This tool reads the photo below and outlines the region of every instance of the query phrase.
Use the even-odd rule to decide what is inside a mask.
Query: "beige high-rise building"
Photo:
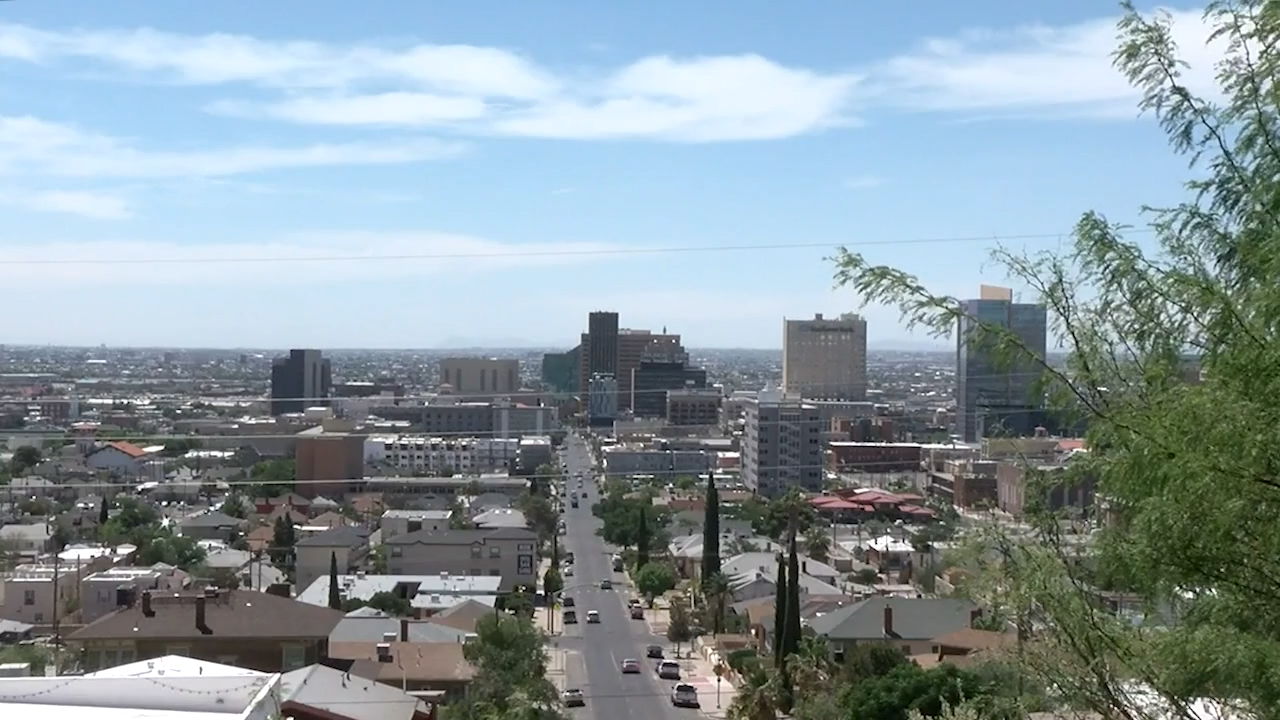
[[[819,313],[811,320],[784,320],[783,363],[783,388],[787,394],[796,395],[805,399],[859,401],[865,400],[867,387],[866,322],[860,315],[846,313],[835,319],[826,319]]]
[[[444,358],[439,361],[439,383],[450,385],[456,393],[464,395],[483,396],[511,395],[520,389],[521,379],[518,359],[502,359],[471,357],[461,358]]]

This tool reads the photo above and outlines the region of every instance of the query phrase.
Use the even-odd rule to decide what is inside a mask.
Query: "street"
[[[565,579],[565,595],[574,597],[579,624],[566,626],[557,641],[559,647],[582,659],[568,664],[565,686],[581,688],[587,699],[586,707],[571,711],[578,717],[606,720],[653,720],[663,718],[699,718],[699,710],[673,708],[670,699],[675,682],[657,679],[654,669],[655,661],[645,657],[646,645],[661,645],[670,657],[670,644],[666,638],[652,635],[646,623],[630,619],[625,603],[635,592],[625,585],[625,574],[613,572],[610,559],[613,550],[595,533],[602,523],[591,514],[591,505],[598,500],[599,492],[592,478],[593,468],[585,440],[573,434],[566,441],[564,454],[569,492],[579,492],[579,508],[574,508],[566,502],[563,515],[567,528],[563,549],[575,555],[574,576]],[[622,675],[619,668],[624,659],[637,659],[641,665],[641,674]],[[599,612],[600,624],[586,624],[586,615],[591,609]],[[582,500],[575,477],[580,471],[584,479],[583,486],[589,497]],[[613,590],[600,590],[599,582],[606,579],[613,581]],[[714,706],[714,698],[701,695],[700,700],[705,708]]]

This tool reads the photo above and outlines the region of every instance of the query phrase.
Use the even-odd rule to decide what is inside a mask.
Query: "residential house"
[[[807,625],[817,634],[825,638],[839,660],[844,652],[856,645],[873,642],[884,643],[899,647],[909,656],[937,653],[935,638],[963,629],[970,628],[982,612],[971,601],[959,599],[873,597],[813,618]]]
[[[222,541],[220,542],[231,543],[238,537],[243,526],[243,521],[218,511],[213,511],[184,518],[179,524],[181,535],[198,540]]]
[[[696,580],[701,570],[701,564],[704,553],[704,536],[698,532],[672,538],[668,546],[668,552],[681,577]],[[774,554],[784,549],[771,539],[751,534],[748,527],[745,531],[737,530],[726,530],[721,533],[719,544],[722,556],[729,554],[754,553]]]
[[[440,692],[448,699],[463,697],[476,672],[464,657],[464,643],[429,643],[397,642],[339,642],[329,645],[330,661],[339,660],[352,661],[348,669],[351,674],[416,693],[427,692]]]
[[[448,510],[410,510],[394,509],[385,511],[381,516],[380,525],[384,542],[389,538],[423,530],[434,531],[449,530],[452,511]]]
[[[299,588],[308,588],[317,578],[329,576],[331,557],[336,557],[340,574],[346,574],[362,568],[369,553],[369,530],[359,526],[344,526],[331,529],[297,541],[294,546],[295,585]]]
[[[1017,641],[1016,633],[1000,632],[970,628],[964,628],[933,638],[929,654],[913,656],[912,660],[921,667],[928,668],[942,663],[963,664],[1013,646]]]
[[[281,679],[280,715],[295,720],[435,720],[435,710],[433,705],[412,695],[397,687],[321,665],[313,665],[284,674]]]
[[[169,656],[78,676],[0,677],[0,717],[93,720],[120,720],[124,718],[151,718],[239,720],[266,720],[279,714],[281,678],[276,674],[262,673],[180,657]],[[390,720],[420,720],[407,714]]]
[[[84,665],[91,670],[123,663],[175,654],[269,672],[291,671],[317,662],[325,656],[329,634],[342,618],[342,612],[266,593],[208,588],[202,591],[173,593],[141,592],[138,602],[101,618],[68,635],[67,642],[81,649]]]
[[[93,470],[108,472],[116,477],[127,478],[135,478],[144,474],[144,468],[152,455],[147,450],[127,442],[119,441],[100,445],[89,454],[85,461],[86,465]]]
[[[330,634],[329,639],[330,646],[340,642],[377,642],[394,641],[420,643],[462,643],[473,632],[432,621],[421,621],[394,617],[383,612],[366,606],[347,613]],[[492,608],[488,608],[489,614],[493,612]]]
[[[32,639],[35,626],[31,624],[13,620],[0,619],[0,645],[12,645],[27,641]]]
[[[386,575],[370,574],[360,571],[354,574],[343,574],[338,577],[339,595],[342,599],[358,599],[367,601],[378,593],[389,592],[408,600],[416,617],[431,617],[470,600],[487,608],[490,613],[496,604],[502,578],[493,576],[405,575]],[[330,577],[326,573],[297,594],[299,602],[328,606]]]
[[[116,567],[86,575],[79,583],[80,623],[89,624],[104,616],[135,603],[142,591],[169,592],[181,591],[189,583],[189,577],[184,571],[162,563],[149,567]]]
[[[765,597],[733,604],[730,609],[735,615],[744,618],[748,633],[759,650],[763,651],[772,646],[775,620],[775,597]],[[802,623],[806,623],[815,617],[855,603],[857,598],[850,596],[826,596],[802,597],[800,615]]]
[[[506,528],[528,528],[529,524],[524,514],[518,510],[507,508],[500,508],[487,510],[473,517],[470,521],[474,527],[483,529]]]
[[[745,552],[729,558],[722,563],[720,572],[730,576],[757,570],[767,571],[770,577],[776,574],[777,554],[773,552]],[[829,565],[802,554],[798,559],[799,567],[801,574],[812,578],[828,585],[838,585],[841,581],[841,573]]]
[[[14,571],[0,575],[0,618],[20,621],[37,625],[47,625],[64,619],[74,608],[74,599],[77,594],[78,578],[73,569],[50,565],[26,564],[17,566]]]
[[[273,585],[287,582],[287,575],[275,566],[261,553],[223,547],[209,550],[203,564],[208,571],[209,579],[218,587],[239,588],[263,591]]]
[[[52,550],[53,534],[53,529],[49,523],[45,522],[5,525],[0,528],[0,544],[5,552],[12,556],[33,559]]]
[[[537,535],[530,530],[521,528],[484,529],[432,531],[424,530],[386,539],[389,572],[394,575],[427,575],[445,573],[452,575],[492,576],[501,577],[500,593],[508,593],[522,586],[534,587],[537,581]]]

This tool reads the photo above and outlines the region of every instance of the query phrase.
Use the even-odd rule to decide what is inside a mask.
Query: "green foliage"
[[[263,492],[269,495],[290,492],[295,488],[296,474],[295,462],[291,459],[273,459],[259,462],[254,465],[250,472],[251,481],[262,488]]]
[[[12,476],[16,477],[24,475],[26,471],[38,465],[44,459],[39,448],[25,445],[15,450],[9,462],[9,470]]]
[[[199,568],[206,558],[206,552],[190,537],[174,535],[164,530],[158,530],[139,545],[137,559],[140,565],[152,565],[158,563],[165,563],[189,571]]]
[[[543,593],[551,595],[561,592],[564,587],[564,581],[562,576],[558,569],[554,566],[548,568],[543,577]]]
[[[477,638],[464,646],[464,656],[477,673],[465,699],[450,708],[450,717],[465,720],[487,720],[501,718],[535,718],[539,720],[558,720],[566,716],[560,710],[556,688],[547,678],[547,665],[544,647],[545,635],[531,623],[508,614],[482,616],[476,627]]]
[[[224,502],[219,511],[233,518],[243,519],[248,516],[248,508],[242,497],[237,494],[230,494]]]
[[[781,665],[785,646],[784,637],[787,625],[786,617],[788,590],[787,566],[783,555],[779,553],[777,558],[774,629],[772,636],[772,648],[775,667]]]
[[[796,537],[793,532],[789,541],[787,572],[788,581],[787,586],[785,624],[783,652],[783,657],[794,654],[799,648],[802,632],[801,615],[800,570]]]
[[[682,602],[674,602],[670,605],[667,638],[678,646],[692,640],[694,636],[691,616],[687,606]]]
[[[1214,67],[1196,68],[1218,81],[1207,100],[1188,87],[1168,19],[1125,8],[1114,64],[1142,96],[1141,109],[1156,117],[1176,152],[1191,163],[1185,201],[1150,212],[1140,240],[1096,212],[1081,216],[1067,249],[1029,257],[998,250],[996,257],[1049,311],[1051,329],[1067,350],[1065,367],[1048,366],[1006,329],[974,321],[970,341],[988,343],[1012,366],[1038,365],[1054,410],[1086,427],[1089,452],[1053,474],[1030,472],[1032,543],[994,527],[977,540],[1000,557],[971,582],[1008,611],[1027,637],[1018,655],[1022,667],[1075,706],[1108,717],[1132,716],[1122,683],[1150,686],[1181,717],[1198,697],[1225,698],[1254,717],[1280,717],[1280,687],[1272,669],[1280,665],[1280,607],[1273,578],[1280,576],[1280,524],[1276,524],[1280,448],[1271,437],[1280,420],[1280,199],[1280,148],[1276,113],[1280,5],[1248,0],[1210,3],[1205,18],[1225,57]],[[953,331],[964,312],[954,298],[934,294],[902,270],[872,266],[850,252],[837,257],[837,281],[873,303],[896,305],[908,323],[941,333]],[[1107,526],[1095,535],[1073,534],[1042,500],[1049,487],[1092,482],[1106,507],[1093,521]],[[1110,613],[1096,600],[1098,584],[1125,588],[1141,597],[1149,620],[1167,626],[1158,632]]]
[[[530,492],[519,497],[514,505],[525,517],[531,529],[535,531],[542,542],[546,542],[555,535],[560,517],[547,497],[535,492]]]
[[[865,720],[907,720],[910,713],[915,710],[925,717],[938,717],[946,705],[953,705],[985,695],[987,690],[976,676],[951,664],[944,664],[926,671],[912,663],[903,663],[881,676],[869,678],[849,686],[840,703],[850,716]]]
[[[650,544],[652,540],[652,531],[650,527],[650,506],[642,504],[636,508],[637,516],[635,524],[636,566],[641,567],[648,566],[650,559]]]
[[[329,571],[328,596],[328,606],[333,609],[340,609],[342,605],[342,601],[339,583],[339,570],[336,555],[336,551],[331,552]]]
[[[620,494],[606,495],[591,511],[602,520],[602,527],[599,532],[606,542],[622,547],[637,547],[640,536],[640,518],[642,510],[646,513],[646,531],[650,537],[650,547],[664,547],[667,540],[665,529],[670,521],[670,514],[652,506],[651,500],[645,495],[630,497]]]
[[[701,565],[701,577],[704,583],[719,574],[721,569],[720,546],[720,519],[718,491],[715,485],[714,472],[708,472],[704,501],[703,549]]]
[[[291,568],[293,555],[293,547],[297,539],[296,530],[290,520],[282,514],[274,520],[272,545],[269,551],[273,563],[277,568],[286,569]]]
[[[751,522],[753,530],[759,535],[781,541],[786,535],[793,510],[797,524],[798,532],[805,533],[817,520],[816,512],[805,502],[802,494],[794,488],[785,495],[769,501],[763,501],[753,498],[746,500],[734,510],[733,516]]]
[[[675,570],[670,564],[663,562],[649,562],[640,566],[633,579],[637,589],[642,595],[650,600],[675,588],[678,582],[678,578]]]

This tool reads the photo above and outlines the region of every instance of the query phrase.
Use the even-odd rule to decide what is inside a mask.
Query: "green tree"
[[[687,606],[681,601],[672,601],[669,610],[669,618],[667,630],[667,638],[670,642],[674,643],[677,657],[681,655],[681,645],[690,642],[694,636],[691,617]]]
[[[290,492],[294,489],[296,480],[296,470],[294,461],[290,459],[272,459],[262,461],[254,464],[250,472],[250,477],[253,483],[262,487],[264,494],[276,494]]]
[[[286,515],[279,515],[273,523],[273,537],[270,552],[273,564],[278,568],[287,570],[291,568],[292,563],[293,547],[296,541],[296,531],[291,521]]]
[[[166,531],[158,531],[139,544],[137,558],[140,565],[153,565],[157,563],[165,563],[187,571],[191,571],[201,567],[206,557],[206,552],[190,537],[174,535]]]
[[[243,499],[240,495],[235,493],[229,495],[220,508],[220,512],[234,518],[243,519],[248,516],[248,509]]]
[[[785,642],[783,650],[784,660],[787,655],[793,654],[799,649],[802,631],[801,616],[800,570],[796,536],[794,526],[789,540],[787,574],[788,578],[787,589],[785,625],[786,623]]]
[[[990,693],[991,688],[985,687],[976,676],[951,664],[943,664],[926,671],[912,663],[905,663],[894,668],[884,675],[865,679],[848,687],[840,704],[849,716],[865,720],[907,720],[911,711],[916,711],[925,717],[938,717],[945,707],[958,705],[961,701],[972,701]]]
[[[677,576],[674,568],[666,562],[648,562],[643,565],[639,565],[634,580],[637,589],[647,600],[651,606],[654,598],[675,588],[677,584]]]
[[[1280,527],[1274,520],[1280,450],[1270,436],[1280,417],[1280,335],[1280,222],[1280,157],[1276,110],[1280,7],[1271,2],[1210,2],[1205,16],[1225,58],[1208,71],[1218,82],[1206,100],[1189,87],[1167,16],[1145,15],[1126,5],[1114,64],[1142,94],[1141,108],[1156,117],[1175,150],[1192,164],[1184,201],[1150,213],[1141,238],[1094,212],[1080,218],[1066,250],[1028,257],[999,250],[997,257],[1049,312],[1053,333],[1066,351],[1063,366],[1048,364],[1010,332],[967,316],[954,298],[931,293],[915,278],[897,269],[872,266],[848,251],[838,255],[837,280],[872,302],[897,306],[911,324],[946,333],[966,322],[965,342],[986,343],[1005,354],[1008,366],[1034,367],[1042,376],[1050,405],[1064,422],[1086,427],[1089,452],[1052,474],[1029,470],[1028,518],[1037,541],[1030,544],[993,526],[978,541],[1000,558],[971,582],[1011,614],[1025,639],[1018,649],[1020,664],[1076,707],[1108,717],[1133,716],[1130,688],[1140,683],[1161,700],[1161,716],[1188,718],[1198,698],[1224,698],[1254,717],[1280,717],[1280,687],[1269,668],[1280,666],[1280,611],[1273,578],[1280,576]],[[1042,500],[1055,488],[1083,487],[1088,482],[1105,501],[1093,535],[1072,534]],[[1097,608],[1098,569],[1105,567],[1167,626],[1158,633]]]
[[[649,508],[643,504],[636,508],[637,513],[636,528],[636,567],[640,568],[648,565],[650,561],[650,550],[651,532],[649,526]]]
[[[831,548],[831,537],[824,527],[818,524],[813,524],[805,533],[804,538],[805,554],[820,562],[828,562]]]
[[[543,580],[543,593],[549,596],[554,595],[562,591],[564,587],[563,577],[557,568],[554,564],[544,573]]]
[[[328,606],[333,609],[340,609],[342,605],[342,601],[339,583],[339,576],[336,552],[331,552],[329,568]]]
[[[525,517],[531,529],[538,534],[540,541],[546,542],[556,534],[560,515],[556,512],[548,497],[533,492],[521,495],[516,501],[515,506]]]
[[[715,484],[715,477],[714,472],[708,472],[704,503],[703,546],[701,565],[701,578],[704,585],[720,573],[721,566],[720,549],[720,517],[718,491]]]
[[[33,468],[43,461],[43,457],[39,448],[24,445],[15,450],[9,462],[11,472],[13,476],[20,476],[25,474],[28,469]]]
[[[384,575],[389,573],[388,566],[388,556],[387,549],[385,545],[380,544],[374,548],[371,554],[371,569],[374,574]]]
[[[560,707],[556,688],[547,678],[547,655],[544,648],[545,636],[533,623],[508,615],[484,615],[476,624],[477,638],[464,646],[464,657],[475,669],[475,677],[465,698],[450,706],[449,716],[470,720],[484,720],[513,717],[541,720],[559,720],[565,716]]]
[[[774,624],[774,630],[772,638],[772,647],[775,667],[781,666],[786,645],[785,637],[787,625],[788,582],[786,561],[783,553],[778,553],[777,558]]]

